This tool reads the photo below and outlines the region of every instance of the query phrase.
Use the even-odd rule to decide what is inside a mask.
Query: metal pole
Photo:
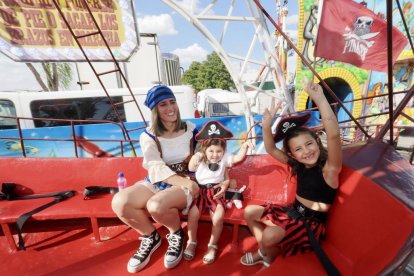
[[[389,119],[390,123],[389,128],[390,135],[389,144],[392,145],[393,143],[393,121],[394,123],[393,116],[393,75],[392,66],[393,66],[392,62],[393,58],[392,43],[392,0],[387,0],[386,13],[387,11],[387,51],[388,73],[388,86],[389,108]]]

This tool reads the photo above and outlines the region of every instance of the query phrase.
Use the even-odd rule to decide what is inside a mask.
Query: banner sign
[[[0,0],[0,51],[16,61],[32,62],[55,61],[85,61],[85,58],[52,0]],[[97,32],[93,17],[97,22],[113,54],[118,61],[127,61],[138,48],[138,36],[132,2],[128,0],[56,0],[60,7],[66,20],[76,35],[80,36]],[[78,39],[91,61],[112,61],[111,56],[105,45],[104,41],[100,35],[96,34]],[[92,13],[93,19],[84,4],[87,4]]]

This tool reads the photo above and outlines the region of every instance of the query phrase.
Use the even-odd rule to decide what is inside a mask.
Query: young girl
[[[201,141],[201,152],[196,153],[190,160],[189,167],[189,171],[195,171],[195,176],[200,188],[199,196],[194,201],[188,215],[188,234],[189,238],[184,253],[184,259],[191,260],[194,258],[195,250],[197,243],[197,231],[199,218],[204,209],[208,209],[212,218],[212,233],[209,241],[207,253],[203,256],[203,263],[208,264],[215,262],[217,247],[217,243],[222,231],[223,225],[224,209],[225,203],[223,197],[230,184],[233,188],[237,185],[234,180],[230,181],[227,174],[227,168],[243,160],[249,147],[253,148],[250,142],[244,142],[239,151],[235,156],[226,154],[226,141],[224,140],[233,136],[231,132],[229,131],[217,121],[209,121],[196,136],[196,140]]]
[[[282,206],[270,203],[264,206],[251,205],[246,207],[244,215],[250,229],[258,242],[259,248],[257,252],[247,252],[241,259],[241,263],[248,266],[261,264],[266,268],[279,254],[286,256],[309,252],[312,248],[306,228],[307,226],[313,231],[315,238],[319,241],[325,235],[325,223],[327,216],[327,212],[334,200],[338,184],[338,178],[342,165],[341,147],[338,123],[336,117],[324,95],[321,87],[317,84],[309,83],[302,85],[318,107],[327,136],[327,150],[323,147],[320,138],[312,131],[301,126],[305,124],[310,115],[282,118],[277,127],[275,137],[272,136],[271,127],[276,108],[273,103],[270,111],[266,109],[262,119],[264,144],[267,152],[276,159],[289,165],[292,175],[297,177],[296,201],[291,206]],[[275,143],[283,139],[283,151],[276,148]]]

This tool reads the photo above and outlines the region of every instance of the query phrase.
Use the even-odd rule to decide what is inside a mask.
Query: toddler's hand
[[[255,146],[251,143],[250,139],[249,141],[244,142],[242,146],[242,148],[243,146],[245,150],[246,148],[246,150],[250,148],[252,150],[256,149],[255,148]]]
[[[218,192],[214,195],[213,199],[215,199],[223,197],[225,193],[228,188],[229,184],[229,182],[230,181],[226,180],[222,182],[218,185],[219,188]]]

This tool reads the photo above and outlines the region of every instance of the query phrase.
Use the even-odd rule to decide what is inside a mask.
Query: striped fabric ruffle
[[[210,210],[214,212],[216,209],[218,205],[223,205],[221,206],[225,207],[225,202],[223,197],[215,199],[213,199],[214,195],[216,194],[218,190],[218,186],[212,188],[208,188],[200,187],[199,194],[199,196],[193,201],[192,206],[196,205],[200,212],[201,213],[205,210]]]
[[[283,257],[294,255],[311,252],[313,249],[311,244],[305,227],[303,223],[305,219],[314,233],[316,239],[319,241],[323,239],[326,231],[325,224],[313,219],[304,218],[303,220],[295,220],[289,217],[285,211],[286,206],[277,205],[277,204],[268,203],[268,204],[262,206],[265,208],[261,218],[262,221],[269,220],[274,224],[282,228],[286,231],[283,239],[278,245],[281,249]]]

